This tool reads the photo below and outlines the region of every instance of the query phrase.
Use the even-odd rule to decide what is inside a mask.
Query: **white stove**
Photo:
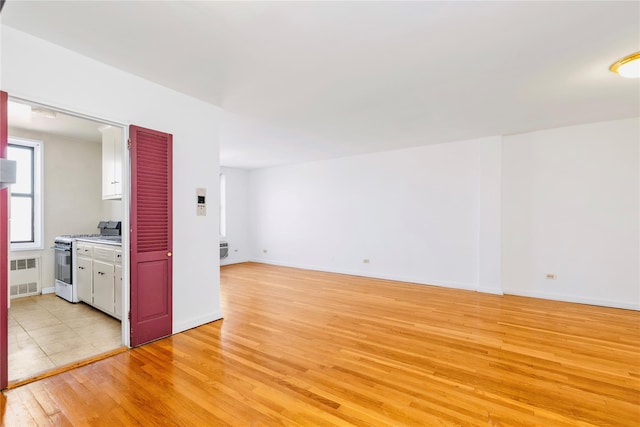
[[[79,301],[74,279],[75,271],[74,267],[75,263],[75,238],[59,236],[55,239],[53,248],[55,253],[55,294],[68,301],[74,303]]]

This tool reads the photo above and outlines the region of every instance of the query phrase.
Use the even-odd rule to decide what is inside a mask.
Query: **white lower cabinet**
[[[115,265],[115,285],[114,289],[115,295],[114,294],[115,304],[115,314],[117,318],[121,319],[122,315],[122,269],[121,265]]]
[[[92,258],[78,257],[77,260],[77,274],[78,298],[82,301],[92,305],[93,302],[93,296],[92,281],[93,277],[92,268]]]
[[[122,275],[121,260],[122,252],[120,247],[83,242],[78,244],[77,273],[78,296],[80,300],[114,317],[121,319],[122,313]]]
[[[115,314],[115,299],[114,284],[115,268],[113,263],[107,263],[102,261],[94,260],[93,263],[93,305],[97,308],[110,314]]]

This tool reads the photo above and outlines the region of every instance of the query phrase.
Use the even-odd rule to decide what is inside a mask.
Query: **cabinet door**
[[[117,318],[122,319],[122,267],[119,265],[115,265],[114,295],[115,303],[115,314]]]
[[[77,257],[77,274],[78,298],[83,301],[89,304],[93,304],[92,295],[92,260],[87,258]]]
[[[93,260],[93,305],[98,308],[110,314],[114,314],[114,264]]]
[[[100,129],[102,133],[102,184],[103,199],[120,199],[122,195],[122,129],[110,126],[106,126]]]
[[[115,198],[122,198],[122,130],[118,128],[114,128],[113,147],[113,180],[114,184],[113,189],[113,193]]]

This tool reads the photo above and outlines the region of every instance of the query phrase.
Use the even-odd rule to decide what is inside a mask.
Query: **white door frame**
[[[121,334],[121,341],[123,345],[130,347],[130,324],[129,320],[130,300],[130,235],[129,231],[130,227],[130,163],[128,145],[129,133],[128,135],[129,124],[122,123],[117,121],[72,109],[65,108],[48,103],[44,103],[32,99],[14,96],[8,92],[9,101],[20,102],[84,119],[90,120],[121,128],[123,137],[121,145],[122,155],[122,226],[121,230],[122,234],[122,273],[123,277],[122,286],[122,311]]]

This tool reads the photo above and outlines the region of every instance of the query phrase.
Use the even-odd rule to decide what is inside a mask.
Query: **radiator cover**
[[[41,261],[40,257],[26,257],[28,258],[10,259],[9,289],[10,297],[12,298],[35,295],[39,295],[41,288]]]
[[[228,243],[226,242],[220,242],[220,259],[223,259],[228,257],[228,250],[229,252]]]

